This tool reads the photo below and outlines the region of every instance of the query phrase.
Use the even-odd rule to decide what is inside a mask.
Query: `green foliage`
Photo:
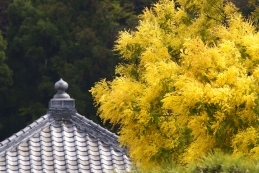
[[[10,86],[13,82],[12,77],[12,72],[6,63],[6,55],[5,53],[7,45],[7,42],[3,39],[1,31],[0,32],[0,98],[5,98],[6,94],[6,92]],[[0,130],[4,127],[4,123],[3,118],[0,113]],[[1,105],[4,105],[6,104],[6,101],[3,99],[1,99],[0,102]],[[1,106],[3,107],[5,106]]]
[[[0,121],[5,122],[0,133],[0,140],[19,130],[27,124],[46,113],[48,103],[55,93],[52,85],[61,77],[69,83],[69,87],[68,92],[70,96],[76,99],[76,105],[78,112],[97,122],[100,122],[92,103],[92,99],[88,89],[97,81],[101,78],[105,78],[112,79],[114,75],[114,67],[118,62],[118,56],[114,55],[111,50],[114,44],[118,31],[127,28],[133,28],[137,23],[136,9],[133,3],[127,0],[120,1],[102,0],[75,0],[71,1],[65,0],[14,0],[11,4],[8,0],[0,1],[0,9],[5,8],[5,16],[7,11],[9,21],[8,30],[5,35],[8,45],[6,52],[8,58],[6,62],[13,71],[13,77],[14,85],[3,92],[0,99],[5,104],[1,104]],[[15,118],[22,122],[11,129],[7,129],[7,125],[12,123]],[[7,10],[2,4],[8,1],[10,4]],[[5,68],[2,64],[1,68]]]
[[[161,165],[156,169],[146,170],[142,170],[135,168],[136,169],[131,171],[133,172],[146,173],[167,173],[171,172],[176,173],[249,173],[257,173],[259,168],[259,163],[258,159],[254,160],[252,160],[244,156],[240,155],[233,157],[233,155],[227,154],[223,154],[225,153],[214,151],[216,152],[211,152],[206,156],[201,158],[198,163],[194,164],[190,164],[182,166],[180,165],[176,165],[173,163],[167,163],[163,165]]]
[[[5,62],[6,62],[6,55],[5,53],[7,45],[7,42],[3,39],[1,31],[0,32],[0,82],[2,86],[1,85],[0,89],[2,89],[7,86],[12,84],[13,80],[12,82],[12,72],[9,68]]]
[[[214,172],[220,172],[239,173],[243,173],[247,172],[251,173],[255,173],[257,172],[259,168],[259,164],[258,159],[256,160],[251,159],[247,157],[245,157],[241,155],[234,156],[229,154],[225,154],[221,152],[212,152],[214,153],[209,153],[206,157],[202,158],[199,166],[196,166],[194,173],[198,172],[196,173],[203,172],[201,171],[206,172],[205,170],[213,172],[213,169],[215,170]],[[219,170],[220,171],[216,171],[216,170]]]
[[[0,3],[0,29],[2,32],[4,39],[6,35],[6,32],[9,26],[7,13],[7,9],[8,5],[13,1],[11,0],[1,0]]]
[[[48,83],[54,83],[60,76],[70,84],[69,91],[72,97],[76,99],[76,105],[78,112],[89,116],[94,114],[94,109],[90,110],[91,100],[90,96],[86,91],[94,81],[102,76],[111,77],[113,73],[113,63],[117,61],[109,49],[106,48],[110,32],[105,33],[100,31],[101,29],[114,27],[112,23],[102,21],[105,14],[103,14],[98,1],[64,1],[53,0],[45,1],[28,1],[16,0],[8,7],[8,13],[10,20],[10,28],[8,32],[8,42],[10,42],[8,52],[10,66],[14,71],[15,90],[21,94],[13,96],[20,100],[19,103],[13,103],[12,107],[19,104],[19,111],[14,114],[19,115],[34,117],[33,120],[46,112],[47,103],[54,93],[53,86]]]

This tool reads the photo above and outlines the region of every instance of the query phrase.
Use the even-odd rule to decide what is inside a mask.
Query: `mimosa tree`
[[[251,21],[244,20],[233,4],[225,3],[221,0],[204,0],[200,1],[188,0],[161,0],[150,9],[145,9],[140,18],[139,24],[134,31],[124,31],[120,32],[115,48],[122,58],[123,62],[116,67],[116,77],[111,81],[101,80],[90,90],[98,107],[100,117],[105,121],[120,125],[119,136],[120,145],[128,147],[130,157],[141,167],[152,167],[171,160],[178,164],[184,164],[194,162],[202,156],[206,155],[209,151],[216,149],[226,153],[236,154],[241,153],[250,157],[259,157],[259,151],[259,101],[258,97],[259,91],[259,35]]]

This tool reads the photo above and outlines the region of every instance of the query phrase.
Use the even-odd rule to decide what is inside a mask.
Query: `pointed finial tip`
[[[67,82],[66,82],[61,78],[60,80],[56,82],[54,86],[55,86],[55,89],[59,91],[63,91],[67,90],[68,86]]]

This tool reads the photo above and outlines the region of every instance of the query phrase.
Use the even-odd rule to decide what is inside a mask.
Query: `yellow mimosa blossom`
[[[259,142],[258,138],[259,124],[259,34],[252,22],[244,20],[242,16],[234,5],[221,0],[200,1],[194,0],[160,0],[149,9],[145,9],[140,17],[139,24],[134,31],[124,31],[120,32],[114,48],[124,61],[115,68],[116,76],[112,81],[100,80],[90,91],[94,98],[100,117],[114,125],[119,124],[119,140],[122,146],[126,146],[133,161],[139,166],[145,168],[155,167],[167,161],[173,161],[178,164],[184,164],[194,162],[214,149],[235,154],[242,153],[252,157],[259,157]]]

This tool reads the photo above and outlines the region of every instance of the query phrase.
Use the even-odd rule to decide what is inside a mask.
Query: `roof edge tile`
[[[21,143],[21,142],[25,141],[35,134],[36,133],[44,128],[51,123],[48,114],[46,114],[35,121],[31,124],[25,127],[25,128],[14,134],[10,137],[1,142],[0,143],[0,157],[6,153],[7,151],[11,150]],[[34,125],[36,124],[35,122],[37,121],[37,125]],[[32,125],[33,123],[33,126],[30,125]]]
[[[81,115],[77,113],[74,116],[73,114],[71,121],[81,129],[86,130],[91,135],[98,138],[102,141],[113,146],[113,148],[119,151],[125,151],[127,150],[123,147],[119,147],[118,136],[90,120]]]

